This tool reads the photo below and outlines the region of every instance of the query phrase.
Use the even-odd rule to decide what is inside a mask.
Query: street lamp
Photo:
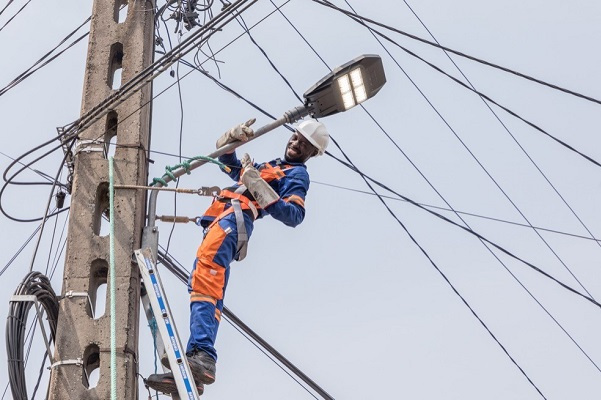
[[[274,129],[287,123],[293,123],[308,115],[317,118],[324,117],[345,111],[361,103],[377,94],[386,81],[381,58],[376,55],[362,55],[336,68],[304,93],[305,103],[285,112],[283,116],[276,120],[255,130],[254,136],[243,142],[237,142],[226,144],[207,156],[211,158],[215,158],[230,152],[243,144],[255,139]],[[155,190],[150,195],[148,209],[148,222],[143,235],[143,247],[151,247],[155,256],[158,245],[158,231],[155,227],[156,217],[156,200],[159,192]],[[190,162],[188,169],[179,168],[162,177],[163,182],[167,183],[206,163],[206,160],[195,160]],[[157,183],[157,188],[162,184]]]
[[[372,97],[379,91],[386,81],[380,57],[375,55],[363,55],[335,69],[319,81],[304,94],[305,100],[304,105],[296,107],[284,113],[282,117],[254,131],[254,135],[245,142],[238,142],[230,143],[221,147],[207,157],[215,158],[226,153],[230,152],[243,144],[255,139],[274,129],[287,123],[292,123],[308,115],[318,118],[345,111]],[[147,226],[143,229],[142,244],[143,249],[150,248],[156,261],[158,250],[158,229],[155,225],[158,190],[152,190],[149,197]],[[161,182],[156,184],[157,188],[206,163],[206,160],[198,159],[189,162],[186,168],[180,167],[163,176]],[[182,383],[182,371],[177,367],[173,372],[178,383],[178,391]],[[147,314],[149,309],[148,297],[144,296],[142,302]],[[224,315],[228,315],[228,310],[224,308]],[[266,349],[273,355],[274,354],[270,348]],[[312,389],[317,390],[313,381]],[[147,285],[147,290],[154,290]]]
[[[312,116],[318,118],[345,111],[361,103],[377,94],[386,81],[381,58],[376,55],[362,55],[333,70],[304,93],[305,103],[308,107]]]

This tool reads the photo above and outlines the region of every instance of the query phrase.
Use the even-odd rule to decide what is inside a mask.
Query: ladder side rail
[[[146,287],[146,296],[156,321],[161,341],[169,360],[171,368],[180,396],[192,400],[197,400],[199,397],[185,354],[182,350],[181,342],[175,325],[172,320],[172,314],[167,300],[164,294],[163,288],[151,250],[148,248],[141,250],[136,250],[135,253],[140,271]]]

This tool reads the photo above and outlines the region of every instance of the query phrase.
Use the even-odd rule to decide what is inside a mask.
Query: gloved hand
[[[220,148],[225,145],[237,141],[246,141],[254,135],[254,131],[250,127],[257,119],[253,118],[242,124],[236,126],[226,132],[217,140],[216,144],[216,148]]]
[[[247,153],[242,157],[241,161],[244,171],[241,177],[241,180],[246,187],[250,192],[261,208],[264,209],[279,200],[279,196],[275,191],[265,180],[260,177],[260,173],[254,166],[250,157]]]

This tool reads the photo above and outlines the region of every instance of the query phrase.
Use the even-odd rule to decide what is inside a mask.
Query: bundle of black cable
[[[25,377],[25,354],[24,349],[26,337],[26,327],[28,315],[34,303],[27,301],[10,301],[6,327],[6,340],[9,380],[14,400],[27,400],[27,385]],[[54,341],[56,331],[59,308],[58,300],[48,278],[40,272],[30,272],[16,290],[14,295],[35,295],[46,314],[51,333],[50,341]],[[47,354],[45,354],[40,371],[40,378],[43,369]],[[34,393],[37,389],[40,379],[38,379]]]

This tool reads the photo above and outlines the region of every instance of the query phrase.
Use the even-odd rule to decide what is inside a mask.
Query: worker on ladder
[[[229,276],[231,261],[241,261],[246,255],[248,241],[252,233],[255,220],[270,215],[288,226],[295,227],[303,221],[305,214],[304,202],[310,181],[305,164],[309,158],[324,154],[329,141],[329,135],[324,125],[316,120],[308,119],[297,125],[285,148],[284,160],[277,159],[261,164],[254,163],[247,153],[239,160],[234,151],[219,157],[220,161],[232,169],[228,174],[237,183],[229,188],[223,189],[202,217],[200,223],[205,228],[203,240],[197,251],[194,267],[189,279],[190,305],[190,336],[186,351],[190,368],[200,395],[204,389],[203,384],[212,384],[215,380],[217,354],[214,346],[223,308],[223,302]],[[246,141],[255,134],[250,126],[256,120],[252,119],[229,130],[217,140],[217,148],[236,141]],[[146,382],[148,386],[165,393],[176,393],[177,389],[172,373],[150,375]],[[167,358],[161,360],[164,366],[169,367]]]

